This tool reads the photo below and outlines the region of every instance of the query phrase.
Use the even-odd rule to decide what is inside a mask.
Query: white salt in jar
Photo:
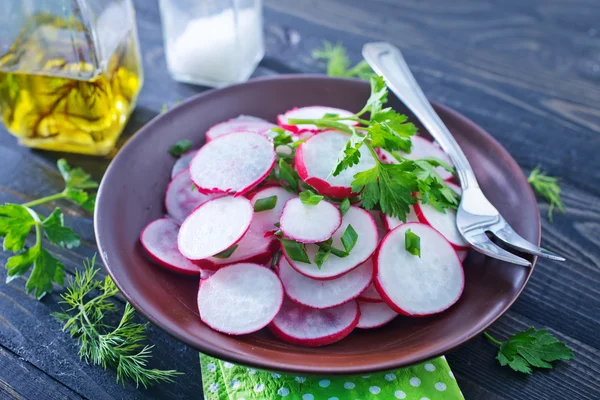
[[[160,0],[160,6],[166,59],[169,71],[175,80],[188,83],[219,87],[238,82],[246,81],[250,76],[264,55],[264,42],[262,26],[262,0]]]

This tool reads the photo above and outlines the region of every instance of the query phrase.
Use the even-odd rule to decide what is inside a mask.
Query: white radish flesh
[[[373,270],[372,262],[370,260],[364,263],[359,267],[340,277],[332,280],[315,280],[307,277],[299,273],[289,265],[288,261],[282,257],[279,263],[278,274],[283,284],[287,296],[291,299],[296,302],[312,308],[323,309],[334,307],[352,300],[360,295],[371,282]]]
[[[385,222],[385,214],[382,212],[378,210],[368,210],[369,213],[372,217],[376,224],[379,238],[381,239],[382,238],[386,235],[389,230],[386,225]]]
[[[240,195],[250,190],[264,179],[274,166],[276,155],[270,140],[264,136],[253,132],[234,132],[222,136],[209,142],[200,149],[190,164],[190,172],[192,180],[201,192],[210,193],[236,193]]]
[[[240,263],[221,268],[208,278],[204,280],[200,286],[198,294],[198,306],[201,320],[215,330],[232,335],[248,334],[259,330],[268,325],[278,313],[281,307],[284,295],[282,285],[278,277],[270,269],[256,264],[246,263]]]
[[[364,302],[359,300],[358,303],[360,310],[360,316],[357,328],[367,329],[380,327],[392,321],[398,314],[384,303]]]
[[[384,222],[388,230],[391,230],[405,223],[412,222],[419,222],[419,221],[414,209],[414,206],[409,206],[410,210],[406,215],[406,221],[403,221],[396,217],[392,217],[386,214],[384,216]]]
[[[383,301],[381,297],[372,283],[358,298],[358,300],[365,302],[379,303]]]
[[[209,195],[204,194],[195,189],[188,170],[186,169],[176,176],[168,185],[165,197],[165,208],[170,217],[180,223],[184,221],[187,216],[196,208],[207,201],[220,196],[216,194]]]
[[[296,303],[286,298],[278,314],[269,326],[270,330],[275,336],[288,343],[310,347],[322,346],[336,342],[349,335],[359,321],[359,310],[356,301],[351,301],[336,307],[324,310],[313,309]]]
[[[432,227],[442,234],[450,243],[455,249],[463,249],[468,248],[469,244],[463,237],[458,229],[456,221],[456,211],[449,208],[445,209],[444,213],[437,210],[432,206],[428,204],[417,203],[414,207],[419,221]]]
[[[349,111],[337,108],[321,106],[310,106],[308,107],[295,108],[278,117],[278,124],[285,129],[295,133],[299,133],[305,131],[318,131],[319,129],[316,125],[308,124],[292,125],[288,124],[288,119],[319,119],[323,117],[327,114],[336,114],[340,117],[351,117],[355,114]],[[357,123],[353,121],[346,121],[342,120],[339,122],[349,125],[356,125]]]
[[[240,241],[236,243],[237,247],[231,255],[226,258],[210,257],[196,262],[200,267],[211,269],[216,269],[233,263],[246,262],[251,262],[259,264],[266,264],[271,259],[272,253],[276,251],[279,247],[279,241],[270,233],[277,229],[274,224],[279,222],[282,210],[286,201],[296,196],[280,187],[268,187],[255,193],[251,200],[252,206],[260,199],[276,196],[277,200],[274,208],[254,213],[254,216],[249,228]]]
[[[215,125],[206,132],[206,136],[207,142],[229,133],[240,131],[249,131],[263,134],[271,128],[277,126],[267,121],[256,117],[241,115],[237,117]]]
[[[342,219],[338,207],[324,200],[315,205],[306,205],[298,198],[294,198],[287,201],[283,209],[280,221],[280,229],[288,238],[304,243],[315,243],[328,240],[340,226]]]
[[[464,287],[464,275],[462,265],[453,248],[441,234],[429,226],[419,223],[408,223],[400,226],[390,232],[382,241],[374,261],[375,266],[374,283],[385,303],[398,313],[414,316],[420,316],[429,315],[441,312],[453,305],[459,299]],[[405,235],[408,228],[413,233],[420,237],[420,257],[412,255],[405,248]]]
[[[433,157],[446,162],[451,165],[453,165],[450,158],[439,146],[432,142],[419,136],[411,137],[412,144],[411,153],[406,153],[400,152],[400,155],[405,158],[412,160],[429,157]],[[441,167],[436,167],[436,171],[440,176],[444,180],[452,178],[452,174],[443,168]]]
[[[198,150],[190,150],[179,157],[174,164],[172,168],[171,175],[171,179],[173,179],[184,170],[188,169],[191,162]]]
[[[356,243],[354,247],[346,257],[341,258],[331,254],[326,260],[319,269],[316,264],[300,262],[292,260],[286,255],[292,267],[302,274],[311,278],[324,280],[336,278],[350,271],[366,261],[374,252],[379,242],[376,224],[371,216],[366,210],[353,206],[352,205],[342,219],[342,224],[332,236],[333,241],[332,246],[337,249],[343,250],[344,248],[341,242],[341,237],[348,226],[351,225],[358,235]],[[307,244],[305,249],[310,260],[313,260],[319,247],[315,244]]]
[[[179,226],[172,220],[167,218],[163,218],[154,221],[147,225],[141,233],[140,238],[141,243],[152,259],[162,266],[174,271],[184,274],[194,275],[198,275],[202,272],[200,268],[182,255],[178,249],[177,244],[177,237],[179,230]]]
[[[192,260],[198,260],[213,256],[229,248],[241,239],[248,229],[253,217],[253,207],[249,200],[243,197],[226,196],[211,200],[201,205],[188,216],[181,226],[178,237],[178,248],[185,257]]]
[[[359,163],[342,171],[339,175],[335,176],[331,174],[337,162],[338,156],[350,138],[349,134],[333,130],[328,130],[315,135],[300,145],[297,150],[295,162],[297,171],[301,179],[316,189],[320,194],[337,198],[349,197],[352,193],[351,185],[356,173],[373,168],[377,163],[365,145],[360,148],[361,157]]]

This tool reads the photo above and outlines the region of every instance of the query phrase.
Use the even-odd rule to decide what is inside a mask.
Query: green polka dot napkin
[[[304,376],[286,375],[247,368],[200,354],[205,400],[272,400],[276,399],[291,400],[381,400],[395,399],[420,400],[464,400],[456,381],[445,358],[441,357],[407,368],[361,376]]]

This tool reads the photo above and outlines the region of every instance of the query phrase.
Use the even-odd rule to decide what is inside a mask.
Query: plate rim
[[[368,365],[348,365],[342,368],[296,365],[270,360],[249,363],[244,356],[234,351],[226,352],[196,343],[180,335],[154,316],[123,287],[122,283],[115,279],[114,274],[107,257],[98,228],[104,192],[109,192],[107,177],[113,175],[118,160],[124,159],[124,155],[141,140],[146,131],[150,131],[161,119],[170,117],[176,110],[186,108],[200,99],[235,90],[241,86],[249,86],[267,81],[294,80],[330,80],[367,83],[358,79],[330,77],[318,74],[283,74],[274,76],[260,77],[223,88],[210,89],[186,99],[164,113],[160,113],[139,129],[118,152],[105,171],[97,192],[97,205],[94,212],[94,232],[99,254],[111,278],[125,298],[138,312],[160,329],[179,341],[196,350],[219,359],[262,369],[289,373],[341,375],[371,373],[410,366],[441,356],[474,339],[503,316],[522,294],[536,266],[537,257],[532,257],[532,266],[528,268],[522,284],[515,296],[504,306],[490,322],[479,328],[475,333],[456,338],[451,345],[441,346],[439,350],[424,356],[407,356],[402,362],[392,359],[372,363]],[[520,179],[527,181],[525,174],[511,154],[489,133],[473,121],[457,111],[436,101],[430,100],[434,108],[441,110],[486,138],[491,144],[494,151],[501,156],[511,170],[516,171]],[[537,201],[532,188],[528,185],[528,196],[532,199],[535,206],[535,221],[537,228],[537,245],[541,244],[541,218]]]

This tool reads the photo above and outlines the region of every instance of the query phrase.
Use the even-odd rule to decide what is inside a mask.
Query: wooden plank
[[[6,349],[0,345],[0,398],[7,399],[34,399],[38,400],[49,399],[82,399],[82,397],[64,385],[58,382],[43,372]]]

